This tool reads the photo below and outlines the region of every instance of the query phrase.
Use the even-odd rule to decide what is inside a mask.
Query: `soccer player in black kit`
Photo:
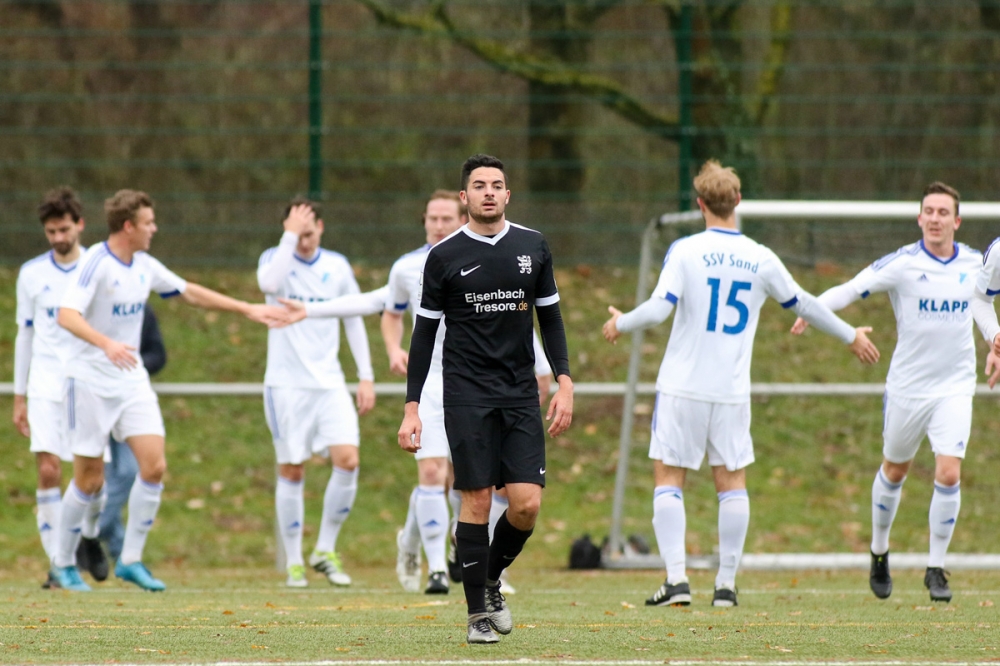
[[[559,386],[546,412],[551,436],[558,436],[571,425],[573,405],[573,384],[570,376],[567,347],[549,248],[541,233],[507,222],[504,212],[510,196],[502,161],[489,155],[474,155],[463,164],[461,198],[468,208],[470,222],[431,249],[423,269],[421,302],[411,340],[405,414],[398,435],[400,447],[412,453],[420,448],[419,398],[429,369],[436,331],[443,316],[447,324],[443,356],[444,418],[454,466],[454,488],[461,492],[462,504],[456,535],[463,584],[468,606],[468,643],[495,643],[513,628],[512,616],[499,589],[500,573],[519,555],[535,524],[545,483],[545,442],[535,376],[532,337],[533,311],[537,311],[542,340]],[[490,544],[488,523],[493,487],[507,487],[510,506],[497,524]]]

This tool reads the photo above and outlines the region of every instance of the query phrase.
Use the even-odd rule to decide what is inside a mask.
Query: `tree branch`
[[[680,136],[676,117],[668,116],[646,106],[610,79],[579,72],[555,60],[536,57],[513,51],[498,42],[479,38],[457,28],[448,16],[443,3],[436,3],[430,14],[416,15],[395,11],[374,0],[357,0],[368,8],[379,22],[396,28],[414,30],[427,36],[450,41],[467,49],[497,69],[528,81],[539,83],[586,96],[633,124],[660,137],[675,140]]]
[[[792,9],[788,2],[779,2],[772,7],[771,18],[771,40],[765,60],[766,65],[758,79],[755,96],[750,109],[750,114],[755,125],[761,125],[770,107],[779,85],[783,73],[787,55],[792,39],[791,25],[792,21]]]

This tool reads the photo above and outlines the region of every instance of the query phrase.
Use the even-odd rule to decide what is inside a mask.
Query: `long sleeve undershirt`
[[[356,365],[359,380],[374,381],[374,376],[367,336],[363,320],[360,316],[343,319],[346,338]]]
[[[570,370],[568,356],[568,349],[563,322],[558,302],[551,305],[543,306],[536,306],[536,310],[542,339],[545,351],[557,380],[560,375],[570,376]]]
[[[383,311],[389,287],[382,287],[373,291],[357,294],[351,294],[339,297],[329,301],[314,302],[305,304],[306,316],[310,318],[337,317],[342,318],[377,314]]]
[[[997,334],[1000,334],[1000,324],[993,304],[994,298],[989,296],[982,295],[977,290],[971,303],[971,311],[975,322],[987,343],[992,344]]]
[[[411,338],[407,371],[407,389],[406,402],[419,402],[430,367],[438,328],[440,323],[440,319],[431,319],[418,314],[415,318],[414,328]]]
[[[32,350],[32,343],[34,335],[34,326],[19,325],[15,341],[14,358],[14,394],[20,396],[26,395]]]

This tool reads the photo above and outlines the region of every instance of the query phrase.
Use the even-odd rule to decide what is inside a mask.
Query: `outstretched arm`
[[[628,313],[623,314],[613,306],[609,306],[609,312],[613,315],[603,326],[604,337],[614,345],[621,334],[651,327],[666,321],[674,309],[675,301],[655,295]]]
[[[879,353],[875,345],[869,341],[866,334],[872,330],[870,327],[853,328],[841,319],[819,299],[804,291],[800,291],[793,304],[786,305],[795,312],[801,319],[814,325],[820,330],[830,335],[838,338],[850,346],[851,351],[864,363],[873,364],[879,360]]]
[[[857,300],[861,297],[849,282],[841,285],[830,288],[818,297],[812,297],[831,311],[836,312],[846,307]],[[791,332],[796,335],[803,333],[810,323],[805,317],[800,316],[793,325]]]

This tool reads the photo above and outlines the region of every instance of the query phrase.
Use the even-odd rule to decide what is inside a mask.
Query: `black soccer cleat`
[[[437,572],[431,572],[428,577],[428,583],[424,594],[449,594],[449,583],[447,574],[443,571],[439,571]]]
[[[659,589],[649,598],[644,602],[648,606],[689,605],[691,601],[691,595],[689,583],[685,582],[672,585],[665,580]]]
[[[713,597],[712,606],[717,607],[733,607],[738,606],[736,590],[723,586],[715,589]]]
[[[108,578],[110,568],[108,559],[99,540],[82,537],[77,550],[77,560],[79,568],[89,572],[95,581],[102,582]]]
[[[929,589],[931,601],[937,601],[950,602],[952,598],[952,594],[946,576],[947,573],[940,567],[928,567],[925,574],[924,583],[925,587]]]
[[[870,583],[870,587],[875,596],[881,599],[886,599],[892,594],[892,580],[889,568],[889,551],[881,555],[871,554]]]

